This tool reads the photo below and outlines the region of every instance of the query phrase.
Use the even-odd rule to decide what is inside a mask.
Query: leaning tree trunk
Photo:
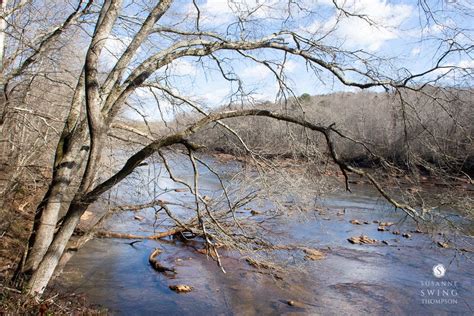
[[[101,110],[102,106],[98,78],[98,59],[108,37],[119,14],[122,2],[121,0],[106,0],[102,6],[90,46],[88,50],[83,71],[72,103],[73,112],[78,112],[85,99],[89,138],[90,142],[89,155],[79,188],[73,194],[78,199],[93,187],[96,173],[102,152],[102,146],[107,128],[111,125],[111,114],[110,119],[104,120]],[[80,169],[79,165],[86,161],[85,157],[76,158],[78,152],[62,145],[62,137],[55,157],[61,157],[55,167],[54,177],[49,190],[38,210],[34,231],[31,239],[29,252],[24,270],[28,270],[36,275],[41,273],[35,273],[53,240],[60,209],[68,206],[68,199],[65,199],[66,192],[75,174],[74,170]],[[152,29],[157,20],[165,13],[171,4],[171,0],[162,0],[153,9],[123,55],[117,63],[104,84],[105,91],[111,91],[115,82],[119,80],[133,56]],[[42,279],[42,277],[35,277],[35,279]],[[114,96],[113,92],[108,96]],[[86,129],[85,124],[81,128]],[[65,130],[69,130],[67,125]],[[34,287],[38,289],[42,287]]]
[[[56,235],[54,233],[58,218],[60,207],[68,201],[63,199],[71,182],[73,174],[72,170],[82,163],[85,159],[74,150],[74,146],[70,147],[61,163],[55,165],[58,174],[62,174],[52,183],[51,196],[47,202],[49,207],[42,210],[38,231],[29,259],[28,266],[32,268],[33,273],[27,287],[29,293],[41,295],[53,274],[63,252],[75,228],[79,222],[81,216],[91,202],[86,203],[81,199],[94,184],[95,177],[102,154],[102,149],[106,133],[105,124],[101,110],[101,101],[98,78],[98,60],[101,52],[117,18],[122,4],[122,0],[106,0],[102,7],[85,61],[83,71],[81,75],[84,79],[79,81],[76,95],[81,95],[73,103],[72,108],[81,107],[83,99],[81,91],[85,92],[85,104],[88,129],[80,123],[79,131],[87,130],[89,140],[88,155],[84,173],[81,178],[81,182],[74,195],[74,200],[69,206],[68,211]],[[56,154],[61,156],[61,141]],[[73,137],[81,133],[73,129]],[[75,137],[76,141],[82,137]]]
[[[30,273],[36,269],[46,253],[53,239],[60,211],[60,210],[68,207],[71,194],[69,191],[69,186],[78,170],[83,163],[87,147],[83,147],[79,149],[73,149],[66,153],[60,164],[55,169],[52,181],[49,188],[37,210],[33,230],[30,238],[28,254],[26,260],[25,265],[22,269],[24,273]]]
[[[64,221],[55,237],[34,273],[33,274],[27,285],[28,293],[32,295],[41,295],[44,291],[54,272],[64,251],[67,244],[80,220],[81,216],[87,208],[87,205],[79,203],[72,203],[65,217]]]
[[[80,110],[83,102],[84,94],[84,72],[82,72],[79,78],[75,93],[71,102],[71,107],[56,149],[52,180],[46,193],[36,211],[34,223],[32,232],[30,236],[25,265],[19,271],[29,274],[36,269],[46,252],[53,239],[60,211],[68,208],[71,195],[74,196],[74,192],[69,194],[71,184],[74,178],[80,169],[85,159],[89,147],[83,145],[86,138],[86,130],[84,125],[80,119]]]

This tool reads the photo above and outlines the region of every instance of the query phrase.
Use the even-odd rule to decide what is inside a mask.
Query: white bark
[[[122,0],[110,0],[105,2],[89,48],[86,56],[85,67],[85,89],[86,109],[90,140],[90,150],[84,174],[80,185],[79,192],[84,193],[88,191],[93,186],[98,166],[100,162],[102,154],[102,145],[106,134],[104,118],[101,113],[101,107],[98,74],[98,62],[100,54],[110,34],[121,9]]]
[[[67,155],[61,160],[61,164],[57,167],[56,174],[54,175],[50,190],[45,196],[43,204],[39,208],[38,212],[40,212],[39,223],[35,223],[36,231],[33,232],[33,242],[27,257],[23,271],[27,272],[36,270],[43,257],[47,251],[53,239],[59,215],[61,208],[69,204],[67,190],[75,175],[85,157],[87,151],[85,147],[80,150],[74,149],[69,151]]]
[[[29,281],[27,287],[29,294],[37,296],[43,293],[55,270],[69,240],[73,233],[75,228],[79,222],[81,216],[86,209],[82,206],[72,204],[64,221],[64,222],[55,237],[53,242],[49,247],[41,262]]]
[[[37,210],[32,234],[30,237],[29,248],[23,272],[34,271],[38,266],[53,239],[55,230],[57,224],[59,213],[65,202],[67,208],[68,201],[67,190],[73,179],[82,165],[88,148],[81,145],[85,137],[84,131],[77,127],[80,116],[80,109],[82,105],[84,94],[84,72],[82,72],[77,85],[68,117],[57,147],[52,181],[49,188]]]

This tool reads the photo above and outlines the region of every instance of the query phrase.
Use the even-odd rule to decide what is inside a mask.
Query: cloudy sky
[[[234,25],[243,12],[251,12],[253,34],[264,36],[284,27],[307,35],[331,33],[321,41],[322,43],[353,51],[364,51],[367,57],[374,55],[383,57],[388,61],[380,65],[382,71],[392,75],[422,72],[433,67],[448,42],[441,43],[440,39],[452,38],[459,44],[469,46],[474,42],[472,37],[474,6],[471,0],[442,0],[428,1],[432,15],[427,15],[416,1],[354,0],[336,1],[338,6],[363,18],[342,14],[336,9],[332,0],[311,0],[295,1],[307,10],[292,9],[292,17],[288,19],[288,1],[268,0],[200,0],[196,2],[200,8],[201,29],[226,34],[229,25]],[[186,58],[175,62],[166,70],[166,74],[171,76],[170,82],[183,94],[210,107],[226,103],[236,87],[221,78],[218,67],[210,61],[202,63],[194,58]],[[227,60],[223,65],[228,70],[234,71],[245,84],[244,89],[251,93],[255,100],[274,100],[279,87],[273,74],[264,65],[255,63],[249,60],[245,61],[231,53],[222,53],[218,56]],[[286,61],[283,69],[290,85],[297,96],[304,93],[321,94],[337,91],[350,91],[355,90],[343,86],[327,73],[323,72],[316,74],[299,58],[289,57]],[[443,62],[443,66],[457,66],[471,69],[451,72],[443,79],[442,83],[448,84],[450,80],[461,78],[468,73],[472,75],[474,64],[471,47],[471,56],[463,53],[452,53]],[[173,5],[170,16],[162,23],[172,23],[178,15],[187,17],[182,23],[182,27],[186,26],[186,21],[193,21],[197,11],[191,1],[180,0]],[[127,38],[123,36],[119,39],[110,38],[108,46],[110,53],[106,58],[110,65],[114,59],[113,55],[119,53],[127,43]],[[155,102],[150,92],[140,90],[137,94],[142,103]],[[431,77],[442,75],[447,71],[442,69],[430,74]],[[281,55],[259,55],[260,58],[281,58]],[[457,32],[459,28],[463,29],[462,33]]]

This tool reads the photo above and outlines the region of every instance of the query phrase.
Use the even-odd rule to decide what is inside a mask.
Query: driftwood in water
[[[109,238],[113,238],[134,239],[149,239],[153,240],[162,238],[174,235],[185,231],[185,229],[181,228],[176,228],[164,232],[149,236],[138,235],[123,233],[104,231],[99,232],[96,234],[98,237]]]
[[[149,262],[152,267],[159,272],[163,273],[167,272],[171,272],[176,273],[175,269],[173,268],[166,267],[159,263],[159,262],[156,258],[161,252],[161,250],[160,249],[156,249],[150,254],[149,258]]]

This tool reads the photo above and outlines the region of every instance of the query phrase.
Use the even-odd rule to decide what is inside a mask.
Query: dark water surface
[[[367,187],[355,187],[355,194],[335,193],[322,200],[320,208],[277,218],[267,224],[272,230],[274,243],[282,245],[297,245],[319,249],[327,255],[324,259],[316,261],[304,260],[304,254],[285,252],[276,257],[286,268],[278,274],[284,279],[277,279],[265,271],[258,271],[234,254],[224,254],[223,263],[227,273],[222,273],[215,263],[179,241],[144,241],[130,246],[130,240],[118,239],[96,239],[91,241],[71,260],[58,282],[67,290],[84,293],[90,301],[107,307],[113,314],[134,315],[267,315],[292,314],[356,315],[377,314],[443,315],[448,314],[474,315],[474,266],[472,254],[439,247],[432,240],[438,236],[411,232],[417,228],[409,221],[404,221],[403,213],[397,212]],[[146,219],[140,223],[132,218],[135,214],[127,213],[113,219],[108,230],[153,234],[154,211],[150,209],[138,213]],[[156,272],[148,263],[148,257],[155,247],[162,249],[159,259],[165,266],[175,266],[177,273],[173,278]],[[372,245],[351,245],[346,238],[363,234],[386,243]],[[387,232],[379,232],[374,220],[397,223],[389,229],[410,233],[411,237],[407,238]],[[217,181],[208,173],[203,172],[201,185],[210,195],[219,188]],[[167,287],[174,284],[186,284],[193,287],[193,292],[178,295]],[[447,268],[444,278],[435,278],[432,271],[433,266],[441,263]],[[173,186],[165,176],[161,181],[160,188]],[[460,242],[472,248],[472,238]],[[357,226],[348,222],[353,218],[363,223]],[[126,184],[118,192],[127,193]],[[287,305],[288,300],[295,301],[295,306]],[[184,170],[181,176],[186,177]]]

